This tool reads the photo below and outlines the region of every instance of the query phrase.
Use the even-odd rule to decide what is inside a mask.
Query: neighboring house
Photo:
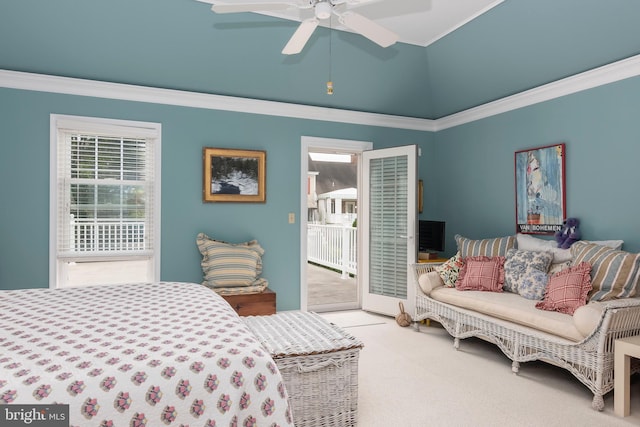
[[[309,221],[319,223],[352,224],[357,214],[356,206],[357,202],[357,166],[355,162],[349,163],[317,161],[309,160],[309,205],[310,209],[308,217]]]
[[[319,221],[328,224],[341,224],[351,226],[356,218],[357,212],[357,188],[345,188],[321,194],[318,197],[318,201]]]
[[[320,27],[301,56],[283,57],[279,52],[297,24],[258,14],[214,15],[204,3],[177,0],[88,2],[23,0],[2,3],[0,12],[0,104],[0,170],[3,238],[0,244],[0,290],[49,286],[51,193],[56,189],[49,181],[52,147],[50,120],[51,114],[85,116],[162,124],[161,191],[156,200],[161,212],[161,280],[201,282],[202,274],[195,239],[199,231],[224,241],[239,242],[257,239],[265,250],[263,273],[278,296],[279,311],[300,308],[300,230],[286,218],[300,219],[304,179],[299,173],[301,136],[370,141],[375,149],[415,144],[421,148],[418,175],[424,182],[424,217],[447,220],[447,256],[455,253],[454,233],[477,238],[515,233],[514,151],[566,142],[567,216],[578,217],[585,240],[624,239],[626,250],[640,252],[640,232],[635,228],[640,202],[635,196],[638,182],[640,87],[639,24],[640,2],[565,0],[561,2],[509,0],[426,47],[401,44],[382,50],[356,34],[342,33],[328,37],[328,30]],[[202,149],[206,147],[264,150],[267,154],[265,203],[202,203]],[[334,95],[326,95],[327,75],[332,75]],[[319,195],[333,190],[317,188]]]

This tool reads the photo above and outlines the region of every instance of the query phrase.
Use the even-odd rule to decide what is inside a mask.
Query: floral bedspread
[[[175,426],[293,426],[285,388],[277,366],[233,310],[221,297],[202,285],[189,283],[160,282],[153,283],[62,289],[33,289],[0,291],[0,404],[70,404],[70,426],[87,427],[132,426],[136,427]]]

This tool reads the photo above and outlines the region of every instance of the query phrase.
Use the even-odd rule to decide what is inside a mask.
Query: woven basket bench
[[[320,426],[355,426],[357,422],[358,376],[358,356],[363,344],[357,339],[313,312],[289,311],[267,316],[249,316],[243,319],[258,338],[265,349],[271,354],[283,376],[291,404],[294,422],[297,427]]]

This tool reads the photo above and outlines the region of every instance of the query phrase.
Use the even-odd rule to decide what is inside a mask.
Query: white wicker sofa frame
[[[592,407],[600,411],[604,409],[604,395],[614,388],[614,344],[616,339],[640,334],[640,298],[629,298],[607,301],[598,325],[592,333],[578,343],[548,333],[435,300],[423,293],[418,284],[419,275],[433,271],[435,264],[413,264],[412,269],[415,276],[416,295],[414,320],[417,331],[421,320],[432,319],[441,324],[454,339],[454,349],[459,349],[460,338],[479,337],[495,344],[512,362],[512,371],[517,374],[521,362],[539,360],[556,365],[567,370],[592,391],[593,395]],[[640,372],[640,363],[632,363],[631,373]]]

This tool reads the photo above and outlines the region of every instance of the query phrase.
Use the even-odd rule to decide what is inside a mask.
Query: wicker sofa
[[[534,307],[535,301],[530,303],[516,293],[508,292],[460,291],[455,288],[445,286],[436,264],[425,263],[412,265],[415,278],[416,293],[414,322],[418,330],[420,321],[431,319],[439,322],[454,339],[454,346],[457,350],[461,340],[470,337],[479,337],[495,344],[512,362],[512,371],[517,374],[521,362],[540,360],[566,369],[593,392],[592,407],[597,410],[604,410],[603,396],[614,387],[614,343],[616,339],[640,334],[640,298],[629,297],[600,301],[592,301],[581,307],[573,315],[539,310]],[[496,243],[491,254],[506,252],[505,247],[498,249]],[[640,364],[632,364],[632,372],[640,372]],[[640,255],[633,264],[637,269],[640,264]],[[633,279],[637,281],[637,270]]]

